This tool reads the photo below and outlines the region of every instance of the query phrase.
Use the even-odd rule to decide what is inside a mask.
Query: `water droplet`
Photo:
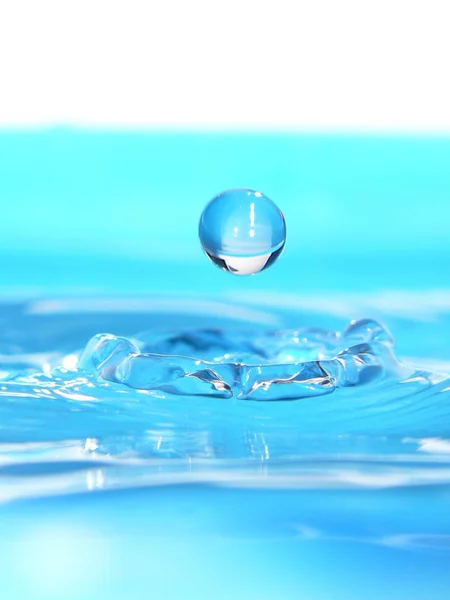
[[[277,206],[268,198],[260,192],[246,188],[239,188],[225,191],[214,197],[206,206],[201,216],[199,224],[199,236],[203,249],[212,262],[224,270],[237,275],[249,275],[258,273],[265,269],[275,262],[280,255],[284,247],[286,235],[286,227],[283,215]]]

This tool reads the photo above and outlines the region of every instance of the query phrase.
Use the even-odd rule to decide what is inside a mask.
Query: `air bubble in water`
[[[214,197],[206,206],[201,216],[199,224],[199,237],[203,248],[208,257],[220,268],[236,275],[249,275],[259,273],[275,262],[283,250],[286,236],[286,227],[283,215],[277,206],[261,192],[246,188],[226,190]]]

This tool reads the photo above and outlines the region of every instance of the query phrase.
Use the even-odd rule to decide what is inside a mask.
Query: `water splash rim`
[[[109,334],[98,334],[89,341],[78,362],[78,368],[91,376],[139,390],[156,390],[176,395],[195,395],[265,401],[292,400],[332,393],[338,388],[362,385],[387,376],[398,376],[402,369],[393,352],[393,337],[383,325],[371,318],[351,322],[342,333],[316,328],[249,333],[241,332],[226,333],[220,330],[209,329],[159,335],[149,332],[130,338],[120,337]]]

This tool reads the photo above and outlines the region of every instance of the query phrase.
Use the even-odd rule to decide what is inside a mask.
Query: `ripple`
[[[340,387],[363,385],[385,376],[396,376],[402,371],[392,352],[393,338],[386,328],[376,321],[364,319],[351,322],[343,333],[314,328],[300,330],[230,333],[219,330],[202,330],[155,336],[150,333],[140,335],[132,340],[108,334],[98,334],[90,340],[80,357],[78,368],[93,376],[140,390],[158,390],[177,395],[201,395],[228,398],[235,397],[242,400],[293,400],[332,393]]]
[[[22,345],[3,343],[0,349],[0,498],[7,500],[19,497],[105,490],[127,487],[193,482],[256,487],[387,487],[446,484],[450,483],[450,456],[448,452],[449,376],[403,365],[395,356],[393,335],[379,322],[371,319],[354,320],[342,331],[316,327],[271,330],[238,326],[152,329],[134,336],[105,334],[94,335],[81,351],[67,343],[95,325],[95,320],[80,317],[78,330],[67,336],[57,320],[53,326],[54,344],[37,337],[42,325],[26,339],[22,328]],[[124,330],[124,320],[113,318],[113,322]]]

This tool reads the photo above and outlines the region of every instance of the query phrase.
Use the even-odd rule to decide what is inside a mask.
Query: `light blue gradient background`
[[[446,287],[450,250],[450,138],[335,135],[91,132],[64,128],[31,132],[0,133],[0,255],[3,284],[67,286],[80,284],[98,289],[175,290],[186,287],[196,291],[269,287],[307,293],[313,289],[373,289],[385,287]],[[288,227],[288,238],[282,262],[257,278],[237,281],[212,268],[203,257],[197,238],[198,217],[207,201],[221,190],[245,185],[263,191],[283,209]]]

